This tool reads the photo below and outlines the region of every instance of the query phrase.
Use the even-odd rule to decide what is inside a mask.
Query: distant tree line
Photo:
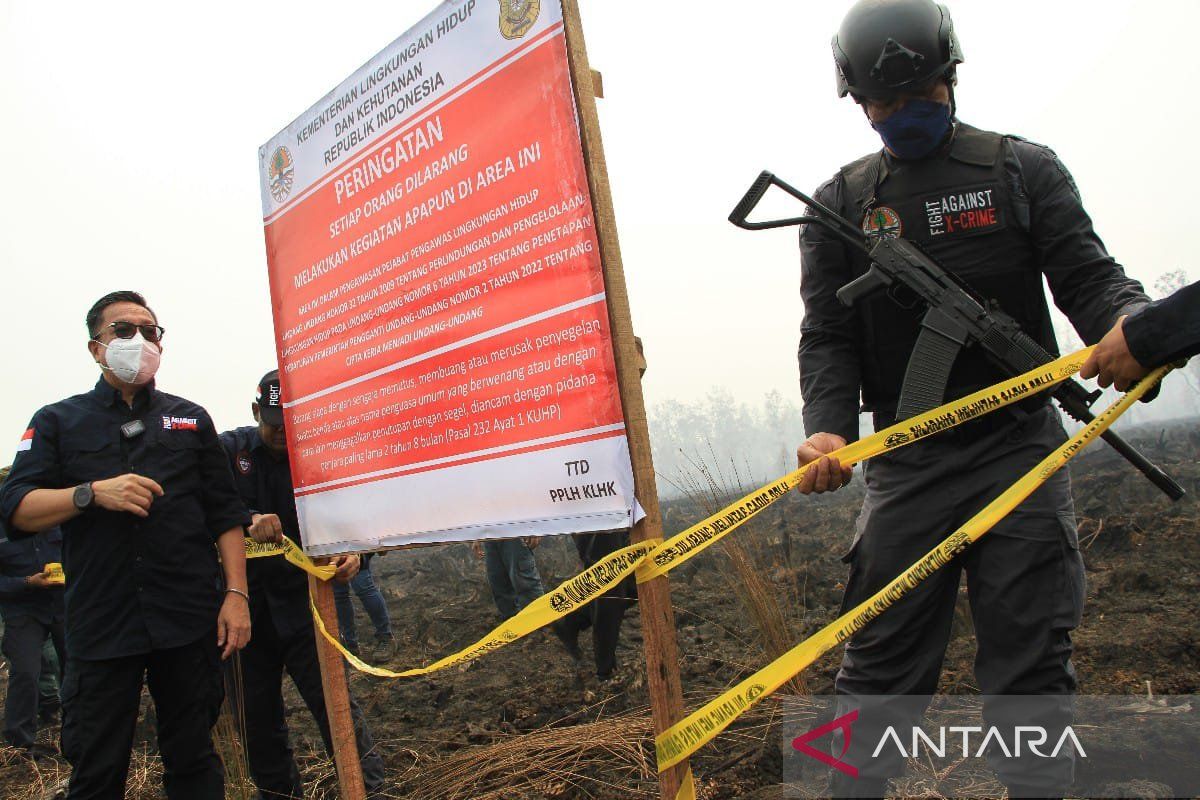
[[[690,491],[706,471],[722,489],[731,491],[760,485],[795,468],[795,449],[805,438],[798,388],[794,397],[786,397],[779,391],[768,392],[757,405],[734,397],[726,387],[714,387],[701,399],[689,402],[672,399],[650,408],[649,425],[660,492],[670,496]],[[1165,380],[1160,396],[1150,404],[1136,404],[1117,425],[1124,428],[1171,419],[1200,415],[1200,357]],[[1178,269],[1163,274],[1154,282],[1153,296],[1164,297],[1189,283],[1187,270]],[[1076,332],[1060,317],[1056,329],[1061,352],[1067,353],[1083,347]],[[1116,396],[1111,388],[1096,404],[1097,410],[1109,404]],[[864,418],[863,434],[869,432],[869,422]]]

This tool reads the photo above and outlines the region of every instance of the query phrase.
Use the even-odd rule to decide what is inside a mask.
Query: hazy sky
[[[257,171],[257,147],[434,7],[433,2],[247,3],[40,3],[0,0],[0,151],[9,159],[0,204],[5,390],[0,398],[0,430],[16,441],[37,406],[89,388],[98,375],[85,349],[84,312],[100,294],[122,287],[143,291],[168,331],[159,386],[207,405],[221,429],[247,423],[254,384],[274,362]],[[771,388],[798,396],[795,354],[801,312],[795,232],[746,233],[724,222],[729,210],[761,168],[769,168],[801,187],[814,188],[844,163],[880,146],[855,105],[835,95],[828,40],[850,3],[765,0],[732,3],[580,1],[591,60],[604,76],[602,125],[637,332],[644,338],[650,367],[645,383],[649,402],[696,398],[716,384],[753,403]],[[966,57],[957,94],[961,119],[1052,145],[1072,171],[1105,242],[1131,273],[1149,284],[1165,270],[1184,267],[1198,278],[1190,253],[1196,114],[1190,96],[1200,77],[1193,39],[1200,22],[1200,3],[1098,3],[959,0],[950,4]]]

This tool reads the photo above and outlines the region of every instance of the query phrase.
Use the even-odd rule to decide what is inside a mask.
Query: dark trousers
[[[44,623],[30,616],[13,616],[5,618],[5,627],[0,649],[10,664],[5,708],[4,737],[12,746],[28,748],[36,739],[39,705],[44,705],[47,712],[56,710],[57,702],[52,707],[40,700],[39,682],[43,669],[43,651],[47,639],[51,640],[60,665],[65,661],[62,621]]]
[[[253,620],[253,638],[241,654],[243,685],[242,707],[247,738],[247,753],[252,776],[263,798],[303,798],[302,784],[291,746],[282,695],[282,681],[284,670],[289,674],[318,726],[327,752],[332,756],[332,743],[313,628],[301,629],[287,636],[279,636],[268,614],[262,613]],[[367,792],[378,789],[384,781],[383,764],[361,710],[352,697],[351,707],[358,750]]]
[[[497,607],[503,619],[510,618],[545,592],[533,551],[520,539],[488,540],[483,543],[488,581]]]
[[[360,572],[347,584],[335,582],[334,587],[335,604],[339,628],[339,636],[343,644],[351,650],[358,650],[358,642],[355,611],[350,594],[351,588],[358,597],[374,626],[376,640],[388,640],[393,636],[389,614],[385,600],[372,575],[370,565],[372,557],[364,558]]]
[[[61,709],[60,689],[62,680],[62,673],[65,663],[65,652],[60,659],[58,649],[54,647],[52,636],[43,644],[41,670],[38,682],[38,711],[40,719],[44,722],[49,721],[58,721],[58,716]]]
[[[565,630],[576,633],[591,627],[592,631],[594,655],[597,675],[604,679],[612,674],[616,665],[615,653],[626,607],[637,601],[635,578],[631,576],[587,605],[573,612],[562,620]],[[574,534],[573,538],[581,561],[586,569],[611,553],[629,545],[628,532],[608,532],[610,533]]]
[[[117,800],[123,798],[144,679],[147,683],[156,708],[158,745],[163,764],[163,784],[170,800],[224,800],[224,769],[212,746],[211,731],[224,698],[215,629],[190,645],[119,658],[99,660],[68,659],[63,686],[62,751],[73,766],[68,797],[72,800],[99,798]]]
[[[1016,720],[1009,704],[984,699],[986,724],[1011,731],[1013,725],[1042,725],[1053,742],[1072,719],[1076,682],[1070,633],[1080,622],[1085,591],[1083,563],[1078,548],[1069,474],[1063,469],[956,560],[935,573],[850,639],[835,683],[839,716],[857,707],[852,695],[933,695],[937,688],[963,572],[978,644],[974,672],[982,695],[1042,695],[1038,702],[1021,704]],[[866,463],[867,495],[858,521],[856,542],[846,559],[851,564],[842,612],[870,597],[957,528],[1066,439],[1056,413],[1044,408],[1020,422],[997,425],[983,433],[936,436]],[[836,772],[831,791],[838,796],[877,796],[888,779],[903,772],[902,759],[894,749],[884,748],[882,758],[869,757],[889,724],[907,732],[925,711],[925,704],[900,699],[894,703],[874,701],[858,720],[846,759],[861,770],[858,782]],[[1067,747],[1060,758],[1027,760],[995,759],[991,764],[1006,786],[1045,797],[1060,797],[1073,780],[1073,755]],[[840,752],[840,736],[833,751]]]

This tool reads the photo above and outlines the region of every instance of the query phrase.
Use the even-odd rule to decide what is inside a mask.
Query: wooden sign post
[[[350,707],[348,680],[342,654],[315,630],[322,680],[323,690],[340,790],[339,797],[343,800],[365,800],[365,790]],[[322,581],[309,575],[310,592],[327,631],[334,637],[339,637],[339,632],[333,588],[331,581]]]
[[[631,540],[635,542],[664,536],[639,371],[639,354],[636,346],[595,99],[601,93],[588,61],[577,0],[562,0],[563,19],[571,74],[603,268],[612,339],[637,497],[647,516],[632,529]],[[668,578],[663,576],[637,584],[654,733],[661,733],[684,716],[673,610],[670,599]],[[686,761],[659,775],[663,800],[674,800],[689,767]]]
[[[315,555],[492,537],[517,525],[530,536],[610,530],[628,525],[638,502],[646,514],[630,533],[634,543],[663,537],[635,342],[596,108],[600,82],[588,63],[576,0],[539,4],[446,2],[260,148],[265,237],[294,483],[307,553]],[[659,734],[684,717],[669,582],[661,576],[638,586],[653,728]],[[361,800],[364,794],[344,665],[336,647],[317,641],[342,799]],[[337,628],[331,585],[312,584],[318,613],[334,636]],[[675,800],[690,773],[685,762],[659,775],[663,798]],[[582,463],[605,492],[560,485]],[[577,121],[579,145],[564,135]]]

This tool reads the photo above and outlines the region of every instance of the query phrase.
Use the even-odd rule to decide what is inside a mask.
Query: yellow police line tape
[[[611,553],[595,565],[543,595],[475,643],[428,666],[395,671],[369,665],[349,652],[326,630],[314,604],[312,610],[317,629],[356,669],[378,677],[393,678],[417,676],[464,663],[500,648],[586,605],[633,573],[639,583],[666,574],[727,535],[796,487],[815,461],[747,495],[667,540],[647,540]],[[1075,374],[1093,350],[1089,347],[894,425],[829,454],[848,464],[858,463],[980,417],[1052,387]],[[286,536],[283,545],[254,544],[256,552],[250,552],[251,540],[247,540],[248,558],[283,554],[296,565],[325,580],[332,576],[333,568],[317,567]],[[708,706],[664,733],[664,737],[704,711]],[[683,759],[686,753],[665,764],[660,760],[660,771]],[[687,753],[693,752],[720,731],[716,730]],[[1138,397],[1152,381],[1149,377],[1139,385]],[[1156,382],[1165,369],[1153,374]]]
[[[599,562],[540,597],[473,644],[427,666],[395,671],[367,664],[344,648],[325,628],[314,608],[314,620],[322,635],[343,654],[356,669],[378,677],[393,678],[417,676],[464,663],[510,643],[578,609],[615,586],[633,572],[640,583],[662,575],[698,554],[750,519],[798,485],[811,463],[745,496],[668,540],[647,540],[610,553]],[[1058,384],[1076,373],[1093,348],[1086,348],[1031,371],[899,423],[833,452],[844,463],[857,463],[976,418]],[[324,580],[332,575],[332,567],[318,567],[286,536],[281,544],[263,544],[247,539],[247,557],[284,555],[293,563]]]
[[[292,564],[322,580],[329,580],[336,574],[336,568],[331,565],[318,565],[289,538],[285,536],[278,542],[259,542],[249,537],[245,538],[246,558],[270,557],[282,555]]]
[[[396,671],[368,664],[344,648],[326,629],[313,605],[314,621],[320,633],[358,670],[382,678],[416,677],[467,662],[500,648],[584,606],[634,573],[639,583],[662,575],[698,554],[786,494],[799,483],[811,463],[751,493],[668,540],[647,540],[610,553],[602,560],[538,598],[471,645],[426,666]],[[1091,347],[1042,366],[1037,369],[905,421],[833,452],[844,463],[857,463],[885,451],[895,449],[983,415],[1055,385],[1076,373],[1091,351]],[[304,556],[294,544],[291,551]]]
[[[394,678],[419,676],[467,662],[500,648],[564,616],[615,586],[663,541],[654,539],[637,543],[613,552],[587,570],[562,584],[553,592],[542,595],[513,616],[503,622],[474,644],[424,667],[417,667],[398,672],[367,664],[348,650],[328,632],[314,604],[312,608],[315,624],[322,635],[357,669],[377,677]]]
[[[842,643],[881,614],[898,600],[984,535],[1050,477],[1097,437],[1173,367],[1167,366],[1154,371],[1069,440],[1008,488],[976,515],[879,591],[768,665],[720,695],[656,737],[656,757],[660,772],[682,761],[716,736],[737,718],[832,648]]]
[[[65,576],[63,570],[62,564],[57,562],[53,562],[44,564],[43,574],[45,574],[49,584],[54,585],[65,585]]]
[[[310,593],[310,606],[315,626],[328,643],[334,647],[359,671],[379,677],[390,678],[413,677],[467,662],[510,643],[570,613],[566,608],[578,608],[616,585],[661,543],[662,539],[650,539],[615,551],[589,569],[558,587],[555,592],[538,597],[516,615],[503,622],[475,644],[429,665],[397,672],[368,664],[347,649],[338,639],[329,633]],[[689,766],[674,800],[695,800],[694,778]]]

